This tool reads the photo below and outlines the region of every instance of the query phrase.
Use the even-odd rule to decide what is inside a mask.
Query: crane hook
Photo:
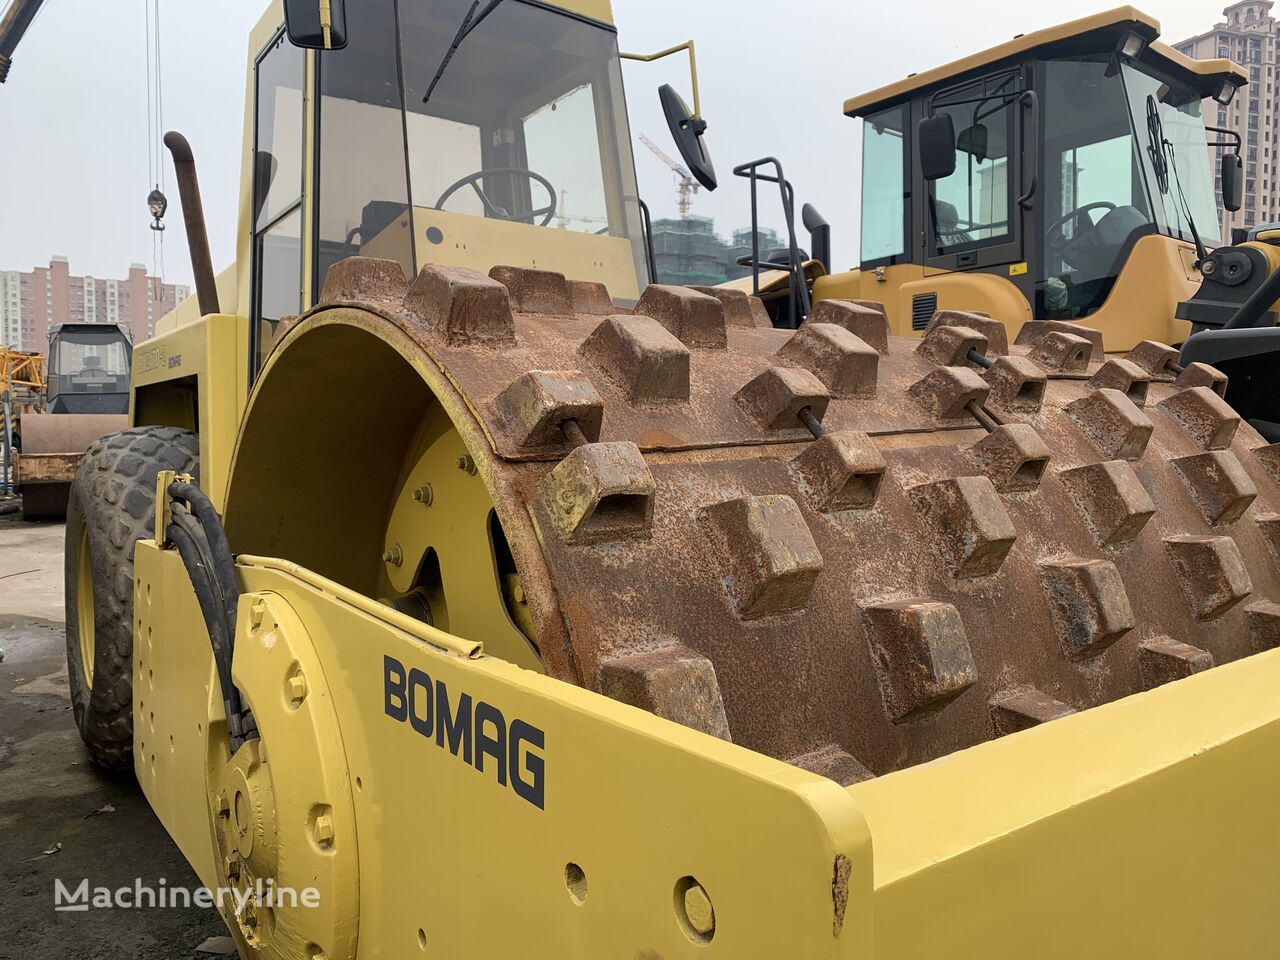
[[[158,186],[148,194],[147,202],[149,210],[153,218],[153,222],[150,227],[154,231],[160,232],[165,230],[163,219],[167,210],[168,202],[163,192],[161,192]]]

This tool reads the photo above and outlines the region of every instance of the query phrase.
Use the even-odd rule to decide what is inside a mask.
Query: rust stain
[[[825,306],[821,316],[875,348],[878,359],[840,334],[814,349],[787,348],[795,332],[748,325],[753,308],[703,295],[661,289],[641,299],[657,323],[619,323],[603,291],[508,267],[488,276],[436,271],[412,285],[396,285],[390,269],[351,267],[345,290],[332,272],[319,313],[396,330],[447,377],[447,407],[472,449],[521,567],[547,672],[724,736],[746,747],[851,780],[920,763],[993,738],[1028,718],[1038,722],[1134,694],[1153,684],[1280,644],[1280,454],[1216,402],[1217,371],[1199,367],[1171,382],[1167,347],[1146,344],[1128,360],[1106,359],[1083,327],[1055,323],[1025,331],[1008,347],[991,339],[995,329],[973,314],[940,318],[925,350],[913,339],[883,337],[882,318],[865,305]],[[820,416],[828,451],[788,416],[803,366],[837,385]],[[552,481],[573,496],[547,499],[548,477],[570,454],[556,427],[569,414],[586,421],[588,435],[629,458],[580,455]],[[585,498],[602,511],[587,536],[562,536],[550,508]],[[904,607],[919,612],[889,652],[864,610]],[[988,435],[958,402],[988,395],[1005,406],[1004,426]],[[1004,380],[935,361],[959,361],[984,340]],[[836,858],[832,889],[838,936],[847,904],[848,858]],[[733,399],[765,374],[755,406]],[[307,334],[304,322],[277,349]]]
[[[834,912],[833,925],[833,936],[839,937],[842,931],[849,898],[849,882],[852,870],[852,864],[850,858],[843,854],[837,854],[834,863],[831,887]]]

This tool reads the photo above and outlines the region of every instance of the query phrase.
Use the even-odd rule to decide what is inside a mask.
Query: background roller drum
[[[132,658],[133,640],[133,556],[135,541],[153,536],[156,476],[161,469],[193,474],[197,472],[199,441],[194,433],[176,428],[149,426],[131,428],[95,441],[88,449],[72,482],[67,509],[65,561],[68,674],[75,721],[94,761],[112,770],[131,767],[133,746]]]

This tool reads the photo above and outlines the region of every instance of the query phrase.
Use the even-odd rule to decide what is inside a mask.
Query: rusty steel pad
[[[800,332],[765,328],[756,309],[685,288],[650,287],[632,312],[610,312],[600,290],[541,271],[502,267],[485,276],[465,269],[426,267],[410,287],[392,263],[353,259],[332,269],[316,314],[354,309],[404,330],[451,382],[492,446],[475,450],[505,523],[521,509],[533,526],[559,616],[539,622],[537,640],[547,672],[846,782],[902,768],[1280,644],[1280,455],[1221,401],[1222,374],[1198,364],[1181,371],[1170,347],[1142,343],[1126,359],[1103,357],[1090,333],[1062,323],[1031,324],[1012,346],[981,315],[940,313],[922,340],[889,337],[883,315],[866,304],[826,302]],[[819,418],[827,434],[815,440],[796,417],[802,406]],[[1000,426],[988,434],[964,405],[976,403]],[[571,418],[580,427],[579,446],[561,424]]]

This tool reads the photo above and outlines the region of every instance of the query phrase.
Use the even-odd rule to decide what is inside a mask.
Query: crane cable
[[[162,53],[160,19],[160,0],[143,0],[145,19],[145,36],[147,56],[147,99],[148,121],[147,143],[148,159],[148,180],[153,186],[148,198],[148,206],[154,222],[149,226],[153,232],[153,276],[159,278],[151,283],[153,302],[160,302],[160,287],[164,273],[164,215],[167,208],[167,199],[165,195],[165,167],[163,157],[164,114]]]

